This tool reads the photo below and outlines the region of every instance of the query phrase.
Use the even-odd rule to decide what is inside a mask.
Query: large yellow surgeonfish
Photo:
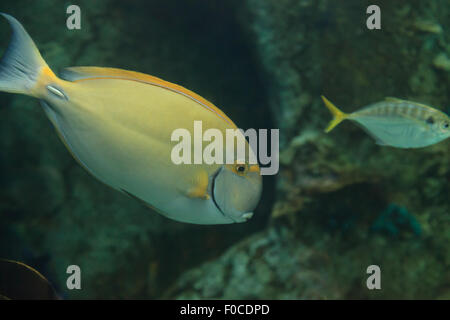
[[[41,56],[33,41],[19,22],[10,15],[1,14],[7,19],[13,30],[10,44],[0,63],[0,90],[32,96],[41,100],[44,110],[67,147],[78,162],[94,176],[104,183],[137,199],[170,218],[179,221],[200,224],[224,224],[245,221],[251,217],[261,195],[262,183],[259,165],[248,163],[248,158],[232,164],[216,164],[176,165],[171,160],[171,151],[174,145],[171,141],[171,134],[175,129],[184,128],[193,132],[193,120],[201,120],[204,130],[215,128],[225,133],[225,129],[236,129],[235,124],[219,109],[198,95],[182,87],[142,73],[110,68],[90,67],[76,67],[65,69],[60,78],[53,73]]]

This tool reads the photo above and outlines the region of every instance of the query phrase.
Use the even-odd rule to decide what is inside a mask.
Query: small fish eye
[[[450,127],[450,125],[447,121],[446,124],[445,122],[443,126],[446,130],[447,129]]]

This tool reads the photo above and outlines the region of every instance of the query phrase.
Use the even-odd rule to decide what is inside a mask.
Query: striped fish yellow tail
[[[326,133],[330,132],[331,130],[344,120],[348,118],[348,114],[345,113],[340,110],[332,103],[326,98],[323,96],[321,96],[322,100],[324,101],[325,105],[329,110],[332,114],[334,118],[331,120],[329,124],[325,130]]]
[[[46,84],[57,79],[41,56],[36,46],[31,38],[21,24],[13,17],[4,13],[0,13],[9,23],[12,29],[12,34],[10,43],[0,62],[0,91],[23,94],[38,97],[44,92]]]

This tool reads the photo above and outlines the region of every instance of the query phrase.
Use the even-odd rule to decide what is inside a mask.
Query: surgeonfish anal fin
[[[138,202],[142,204],[142,205],[151,209],[162,214],[163,215],[165,215],[166,214],[159,210],[157,208],[145,201],[131,193],[121,188],[120,189],[121,193],[122,192],[131,198],[136,200]]]

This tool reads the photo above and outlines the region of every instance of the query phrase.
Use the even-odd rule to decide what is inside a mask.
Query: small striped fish
[[[448,115],[436,109],[419,103],[393,98],[387,98],[383,101],[372,104],[362,109],[349,114],[344,113],[335,106],[328,100],[322,96],[323,101],[334,117],[324,132],[329,132],[342,121],[347,119],[354,121],[364,129],[376,140],[377,144],[401,148],[419,148],[428,146],[444,140],[450,137],[450,119]]]

